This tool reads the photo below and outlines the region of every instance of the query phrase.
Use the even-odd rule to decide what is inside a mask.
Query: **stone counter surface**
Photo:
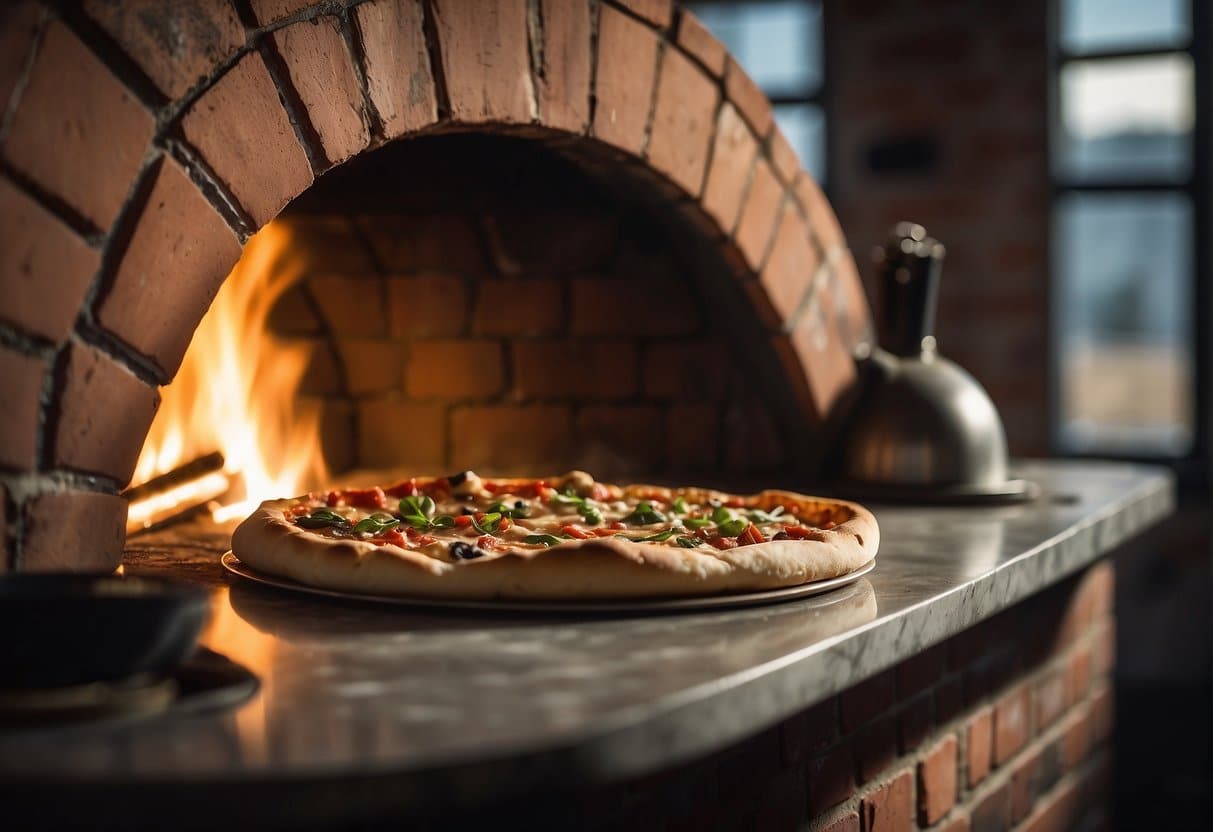
[[[1166,516],[1173,509],[1173,481],[1159,470],[1119,463],[1021,463],[1015,473],[1036,480],[1045,493],[1029,505],[983,508],[874,507],[883,533],[876,569],[853,586],[816,598],[736,611],[614,618],[424,615],[396,608],[327,601],[257,587],[223,576],[217,561],[227,537],[211,528],[183,539],[181,531],[140,536],[128,544],[127,571],[195,580],[213,588],[213,615],[204,643],[251,668],[263,681],[259,694],[234,710],[175,719],[151,718],[126,724],[0,735],[0,787],[13,794],[31,784],[75,785],[92,793],[154,795],[159,788],[181,797],[203,783],[210,787],[199,811],[251,795],[289,797],[296,812],[347,801],[365,808],[424,807],[505,797],[542,782],[547,789],[588,787],[648,773],[741,740],[994,614],[1075,572]]]

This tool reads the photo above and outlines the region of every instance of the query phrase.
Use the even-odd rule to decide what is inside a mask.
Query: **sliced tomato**
[[[605,501],[609,499],[611,495],[609,489],[604,484],[595,482],[591,489],[590,496],[593,500],[601,501]]]
[[[724,501],[722,505],[732,508],[741,508],[745,506],[744,500],[739,497],[733,497]]]
[[[407,480],[402,480],[384,490],[387,495],[394,497],[414,496],[418,494],[420,489],[415,478],[411,478]]]
[[[751,523],[737,538],[739,545],[750,545],[765,542],[766,538],[762,534],[755,524]]]
[[[789,539],[811,539],[814,535],[813,530],[802,526],[785,526],[783,532]]]
[[[589,534],[575,526],[570,524],[562,527],[562,532],[576,539],[584,540],[590,538]]]
[[[720,550],[725,550],[735,548],[739,545],[736,539],[718,536],[712,536],[706,540],[711,545]]]
[[[335,504],[331,502],[334,493],[336,493],[338,501],[335,505],[346,505],[363,508],[385,509],[389,507],[389,503],[382,488],[376,486],[368,489],[350,489],[340,492],[330,492],[329,498],[331,506]]]
[[[837,524],[830,520],[826,520],[818,527],[824,530],[829,530],[835,528]]]
[[[511,518],[503,516],[500,521],[498,528],[498,531],[505,531],[509,529],[513,524]]]
[[[590,529],[590,534],[595,537],[608,537],[617,535],[618,529],[608,528],[596,528],[591,530]]]
[[[456,526],[463,527],[467,527],[471,525],[472,521],[472,515],[456,515],[453,519]]]
[[[340,492],[334,490],[327,493],[325,501],[327,506],[334,507],[341,505],[341,492]]]
[[[615,530],[621,530],[627,528],[626,524],[621,521],[613,521],[610,525],[610,529]]]
[[[375,536],[373,539],[378,542],[386,543],[398,546],[402,548],[406,547],[407,543],[405,535],[398,529],[392,529]]]
[[[485,534],[479,537],[476,544],[479,548],[487,550],[495,548],[500,541],[492,535]]]

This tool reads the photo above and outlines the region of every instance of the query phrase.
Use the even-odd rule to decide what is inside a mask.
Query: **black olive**
[[[464,542],[455,542],[451,545],[450,552],[451,557],[456,560],[467,560],[479,558],[485,554],[483,550]]]
[[[526,503],[522,500],[517,500],[515,503],[514,508],[518,510],[524,509],[526,507]]]
[[[461,508],[461,514],[466,516],[467,515],[472,515],[477,512],[473,509],[465,506]]]
[[[453,475],[448,476],[447,479],[449,483],[452,487],[458,486],[464,483],[472,472],[470,471],[464,471]]]

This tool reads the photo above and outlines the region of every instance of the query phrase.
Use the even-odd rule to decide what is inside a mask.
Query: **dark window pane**
[[[1178,192],[1156,194],[1068,194],[1058,200],[1055,211],[1055,277],[1059,288],[1055,315],[1060,378],[1060,439],[1067,450],[1182,455],[1190,448],[1193,434],[1193,364],[1190,301],[1192,294],[1192,207],[1188,196]]]
[[[1183,52],[1159,56],[1106,60],[1072,61],[1062,68],[1059,85],[1060,105],[1057,168],[1061,176],[1078,181],[1163,179],[1177,182],[1190,175],[1194,110],[1193,69],[1191,57]]]
[[[811,173],[818,182],[824,184],[826,175],[826,137],[824,113],[819,106],[809,104],[778,105],[774,109],[775,118],[781,129],[800,158],[802,166]]]
[[[1070,52],[1087,52],[1110,49],[1183,45],[1190,39],[1190,13],[1189,0],[1062,0],[1060,7],[1060,29],[1062,46]]]
[[[822,43],[820,3],[812,0],[761,0],[761,2],[722,2],[692,3],[687,5],[725,45],[760,87],[770,95],[810,95],[822,84]]]

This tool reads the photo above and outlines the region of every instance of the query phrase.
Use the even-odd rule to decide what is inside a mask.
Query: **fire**
[[[277,300],[300,278],[307,264],[291,244],[291,233],[282,223],[270,223],[248,241],[242,256],[223,285],[195,333],[176,378],[162,390],[162,404],[154,420],[137,465],[134,482],[140,483],[218,449],[224,456],[224,472],[234,481],[243,481],[243,494],[212,512],[216,521],[248,515],[261,500],[294,495],[326,480],[327,472],[319,439],[320,407],[296,400],[296,392],[311,358],[311,345],[279,339],[267,330],[267,319]]]

